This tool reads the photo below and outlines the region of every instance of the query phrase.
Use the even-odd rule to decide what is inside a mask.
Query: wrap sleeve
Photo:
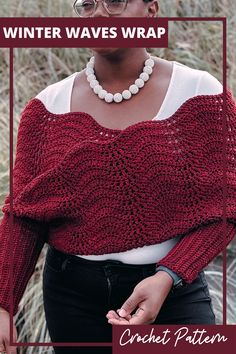
[[[226,142],[226,156],[222,156],[221,161],[226,161],[226,198],[225,202],[226,206],[226,227],[224,230],[223,219],[223,202],[222,205],[222,218],[198,226],[183,236],[182,238],[165,257],[160,260],[156,265],[162,265],[167,267],[174,271],[186,281],[184,282],[191,283],[197,277],[198,273],[205,267],[219,254],[223,251],[224,245],[227,246],[233,239],[236,233],[236,103],[234,99],[226,100],[226,115],[225,119],[226,125],[226,134],[221,135]],[[222,165],[218,165],[218,169],[221,173],[218,178],[223,177],[223,170]],[[222,133],[225,131],[222,124]],[[223,178],[222,180],[222,191],[223,189]],[[219,163],[217,160],[215,163]],[[223,109],[222,112],[223,119]]]
[[[203,225],[183,237],[164,258],[156,264],[165,266],[176,272],[185,282],[190,283],[197,277],[198,273],[212,261],[224,248],[224,235],[223,220],[214,222],[207,225]],[[236,224],[227,221],[226,226],[226,244],[227,246],[234,237],[236,233]]]
[[[14,212],[14,201],[32,179],[36,178],[40,171],[40,141],[43,137],[40,131],[40,114],[36,111],[29,109],[29,102],[21,114],[17,135],[16,154],[13,170],[13,224],[11,233],[10,220],[10,193],[6,196],[3,207],[2,205],[3,216],[0,222],[0,306],[9,312],[10,310],[10,291],[13,291],[13,316],[17,313],[19,304],[28,282],[34,271],[39,256],[47,237],[47,225],[43,222],[26,217],[22,208],[17,216]],[[13,262],[13,278],[10,283],[10,266]],[[10,247],[14,251],[9,253]]]

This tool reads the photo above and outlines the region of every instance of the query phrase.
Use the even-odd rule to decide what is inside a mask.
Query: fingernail
[[[124,309],[120,309],[119,314],[122,318],[123,317],[126,315],[126,311]]]

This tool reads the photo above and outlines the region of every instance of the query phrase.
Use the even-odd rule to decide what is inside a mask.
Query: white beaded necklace
[[[85,72],[89,83],[95,94],[101,99],[105,100],[105,102],[110,103],[114,101],[115,103],[119,103],[123,101],[123,99],[127,100],[131,98],[133,95],[138,93],[139,91],[145,84],[149,79],[153,71],[152,67],[153,68],[155,64],[154,60],[150,57],[145,61],[143,71],[139,76],[139,78],[135,80],[134,84],[130,85],[129,89],[124,90],[122,93],[117,93],[113,94],[106,91],[99,83],[95,75],[94,70],[94,56],[90,58],[90,59],[86,66],[86,70]]]

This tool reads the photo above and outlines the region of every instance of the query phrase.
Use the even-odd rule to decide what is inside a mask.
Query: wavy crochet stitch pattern
[[[120,252],[135,248],[162,242],[180,235],[181,239],[164,258],[157,263],[168,267],[177,273],[188,283],[192,282],[206,265],[224,249],[223,222],[224,142],[226,142],[227,182],[226,215],[226,230],[225,241],[227,246],[235,235],[236,209],[236,105],[231,92],[227,89],[226,98],[226,118],[223,114],[223,94],[194,96],[183,103],[173,115],[163,120],[141,121],[121,130],[103,127],[90,115],[84,112],[72,112],[57,114],[49,112],[41,101],[36,98],[31,99],[22,112],[18,131],[16,153],[13,175],[13,230],[10,234],[10,194],[6,197],[2,209],[4,215],[0,225],[0,305],[9,311],[9,300],[10,284],[9,276],[10,262],[13,262],[14,272],[13,280],[14,310],[15,315],[28,281],[33,272],[41,250],[45,242],[65,253],[87,255]],[[8,255],[10,236],[13,240],[13,255]],[[227,126],[226,141],[223,132],[224,118]]]

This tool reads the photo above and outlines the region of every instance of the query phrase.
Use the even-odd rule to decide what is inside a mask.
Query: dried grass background
[[[34,49],[14,49],[14,145],[15,143],[20,114],[27,102],[45,87],[66,77],[76,71],[80,71],[85,65],[90,55],[89,50],[77,48],[70,49],[66,48]],[[194,68],[206,70],[216,77],[222,82],[222,23],[217,21],[207,22],[186,21],[182,22],[171,22],[169,29],[169,49],[157,49],[149,48],[149,52],[169,60],[175,60]],[[160,0],[160,16],[177,16],[182,17],[186,16],[217,17],[226,16],[228,20],[228,28],[227,77],[228,85],[236,96],[236,0],[187,0],[183,1],[171,0]],[[47,246],[43,248],[34,274],[30,280],[21,303],[22,310],[15,317],[19,332],[18,341],[33,342],[50,342],[45,322],[42,299],[41,280],[43,264]],[[0,205],[9,191],[9,49],[0,49],[0,75],[1,79],[0,94],[0,146],[1,150],[0,161]],[[72,10],[73,0],[0,0],[0,17],[69,17],[75,16]],[[215,261],[210,264],[206,271],[218,324],[222,324],[222,258],[218,257]],[[228,249],[227,282],[228,286],[227,297],[228,305],[227,309],[228,323],[236,323],[236,309],[234,296],[236,288],[235,253],[234,242]],[[19,353],[35,354],[42,353],[52,353],[51,347],[29,347],[27,348],[19,348]]]

